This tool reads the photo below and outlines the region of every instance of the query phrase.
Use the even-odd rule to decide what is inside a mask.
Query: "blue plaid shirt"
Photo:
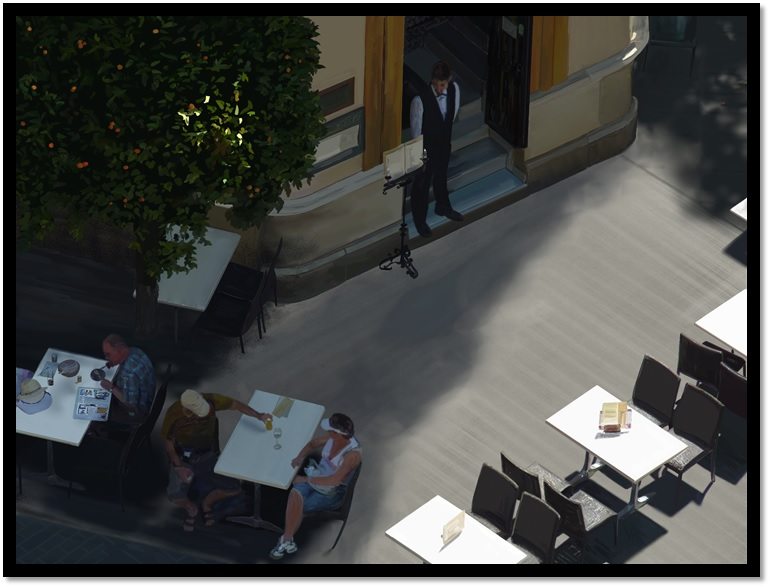
[[[139,348],[131,347],[128,357],[121,365],[113,381],[124,394],[126,402],[136,407],[139,413],[148,414],[155,392],[156,382],[154,368],[148,356]]]

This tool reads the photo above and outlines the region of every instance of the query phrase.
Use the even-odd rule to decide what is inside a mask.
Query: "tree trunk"
[[[136,301],[135,324],[135,335],[137,339],[148,339],[153,337],[157,334],[158,326],[157,314],[158,304],[158,279],[147,275],[145,256],[158,248],[160,229],[150,229],[144,241],[140,243],[140,250],[136,252]]]

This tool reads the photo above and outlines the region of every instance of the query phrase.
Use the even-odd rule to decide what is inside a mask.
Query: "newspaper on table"
[[[109,411],[112,394],[111,392],[100,387],[78,387],[77,389],[74,413],[74,418],[79,419],[102,421],[106,421],[109,416]]]

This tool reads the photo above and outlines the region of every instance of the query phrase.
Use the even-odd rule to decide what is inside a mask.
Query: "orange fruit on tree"
[[[47,146],[48,146],[49,149],[53,149],[55,146],[56,145],[52,142],[49,142]]]
[[[129,166],[124,164],[122,167],[122,168],[124,171],[128,171],[129,167]]]
[[[30,86],[32,91],[37,91],[38,87],[38,86],[34,84]]]
[[[133,150],[134,153],[138,155],[141,153],[141,149],[139,147],[135,147]]]
[[[115,128],[115,131],[113,131],[117,134],[121,133],[120,132],[120,128]]]
[[[26,121],[22,121],[24,120],[20,121],[20,126],[23,128],[27,126],[27,125]]]
[[[154,28],[152,31],[153,34],[158,34],[160,32],[158,28]]]
[[[70,88],[71,93],[75,93],[77,91],[77,87],[78,86],[74,85]]]
[[[117,64],[116,68],[117,68],[118,71],[122,71],[124,68],[125,67],[121,64]]]
[[[84,167],[84,166],[81,162],[77,162],[79,163],[76,163],[76,168],[80,169]]]

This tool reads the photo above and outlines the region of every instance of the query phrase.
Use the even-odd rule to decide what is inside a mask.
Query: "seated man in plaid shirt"
[[[117,401],[112,403],[110,414],[110,422],[116,422],[133,425],[138,425],[145,419],[149,412],[156,390],[156,382],[154,368],[150,359],[141,349],[134,347],[129,347],[124,339],[116,334],[110,334],[103,340],[102,347],[108,368],[119,364],[118,370],[112,381],[101,379],[101,386],[112,392],[113,396]]]

